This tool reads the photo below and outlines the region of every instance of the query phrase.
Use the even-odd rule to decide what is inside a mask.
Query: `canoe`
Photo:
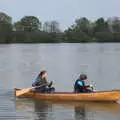
[[[119,101],[120,99],[120,90],[112,90],[110,91],[101,91],[89,93],[79,93],[67,92],[63,92],[47,93],[43,93],[32,91],[30,91],[18,97],[23,98],[33,98],[43,100],[59,101],[96,101],[101,102],[108,101],[112,102]],[[17,92],[18,92],[22,89],[14,89],[15,95],[16,97]]]

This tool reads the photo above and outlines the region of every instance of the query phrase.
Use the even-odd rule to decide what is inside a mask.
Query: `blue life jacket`
[[[75,87],[76,86],[84,87],[85,85],[84,81],[83,81],[79,79],[77,79],[75,83]]]
[[[85,82],[79,79],[77,79],[74,86],[74,91],[77,92],[83,92],[84,91],[85,83]]]

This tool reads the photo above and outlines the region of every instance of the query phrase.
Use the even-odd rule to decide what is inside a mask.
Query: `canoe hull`
[[[115,90],[111,91],[103,91],[99,92],[87,93],[73,93],[67,92],[49,93],[51,94],[47,93],[41,93],[33,91],[31,91],[20,96],[18,97],[23,98],[34,98],[42,100],[60,101],[102,101],[100,102],[105,101],[112,101],[110,102],[119,101],[120,99],[120,90]],[[15,89],[15,96],[16,94],[19,90],[22,90],[20,89]]]

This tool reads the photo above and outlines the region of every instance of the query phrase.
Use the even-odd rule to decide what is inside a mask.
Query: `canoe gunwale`
[[[108,90],[104,91],[95,91],[87,93],[82,93],[68,92],[60,92],[46,93],[42,93],[34,91],[30,91],[32,92],[42,94],[88,94],[97,93],[101,93],[114,92],[120,92],[120,90]],[[14,92],[21,90],[22,89],[16,88],[14,88]]]

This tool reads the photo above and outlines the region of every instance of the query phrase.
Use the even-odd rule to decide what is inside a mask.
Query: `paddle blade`
[[[19,97],[31,91],[33,89],[29,88],[25,88],[27,89],[22,89],[16,92],[16,97]]]

